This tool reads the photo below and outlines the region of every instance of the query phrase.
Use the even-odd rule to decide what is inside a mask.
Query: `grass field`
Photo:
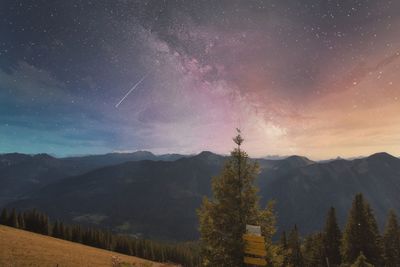
[[[29,266],[52,267],[102,267],[119,266],[123,267],[134,266],[149,267],[174,266],[170,265],[157,263],[141,259],[136,257],[128,256],[71,242],[16,229],[0,225],[0,267],[22,267]],[[122,263],[119,265],[113,265],[112,260],[113,256],[118,258]]]

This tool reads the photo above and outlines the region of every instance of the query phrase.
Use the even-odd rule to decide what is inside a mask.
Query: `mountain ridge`
[[[17,200],[8,203],[7,207],[28,208],[38,208],[53,217],[76,223],[94,224],[113,229],[120,232],[160,239],[173,240],[189,240],[198,238],[196,209],[200,206],[203,196],[211,196],[211,178],[218,175],[227,157],[205,151],[193,156],[180,158],[174,161],[147,160],[131,161],[97,168],[72,176],[64,177],[47,184]],[[385,153],[376,153],[362,159],[346,160],[342,159],[326,162],[315,162],[300,156],[293,156],[280,160],[256,159],[260,166],[260,174],[256,181],[260,189],[261,205],[265,205],[268,200],[276,200],[276,206],[279,230],[288,229],[297,224],[302,232],[309,233],[321,228],[328,208],[333,205],[337,208],[339,222],[343,225],[354,194],[362,191],[376,212],[380,225],[382,225],[386,212],[390,207],[400,212],[400,198],[397,193],[400,189],[400,159]]]

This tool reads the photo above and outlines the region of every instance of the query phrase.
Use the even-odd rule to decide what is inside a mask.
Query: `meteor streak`
[[[119,106],[132,91],[139,85],[140,85],[147,76],[147,74],[145,75],[130,89],[126,94],[115,106],[115,108],[118,108]]]

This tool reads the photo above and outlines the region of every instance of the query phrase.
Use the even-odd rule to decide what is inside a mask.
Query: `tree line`
[[[299,267],[339,266],[346,267],[373,266],[377,267],[381,266],[392,267],[400,266],[400,230],[397,217],[394,211],[390,209],[385,228],[382,235],[379,231],[375,217],[369,204],[361,193],[356,195],[353,201],[346,224],[342,233],[336,218],[335,209],[331,207],[326,218],[325,226],[323,230],[305,237],[303,241],[300,239],[297,226],[294,226],[287,236],[285,232],[282,233],[279,244],[283,258],[282,267],[294,266]]]
[[[62,239],[90,246],[109,250],[128,255],[135,256],[146,259],[159,262],[165,262],[178,263],[188,267],[195,266],[199,266],[199,257],[195,246],[189,243],[175,244],[158,242],[144,239],[134,238],[129,236],[116,234],[110,231],[88,227],[84,227],[80,225],[71,225],[65,224],[61,221],[51,222],[46,214],[35,210],[31,210],[19,212],[14,209],[10,211],[5,208],[1,211],[0,220],[0,224]]]

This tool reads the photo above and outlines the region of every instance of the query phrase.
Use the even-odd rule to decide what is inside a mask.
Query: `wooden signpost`
[[[266,256],[265,239],[261,234],[260,226],[246,225],[246,231],[247,233],[243,235],[243,239],[245,243],[244,253],[250,256],[244,256],[244,263],[251,265],[261,266],[265,266],[268,264],[264,258]]]
[[[249,264],[260,266],[266,266],[267,264],[266,260],[262,258],[245,257],[244,258],[244,263]]]
[[[259,256],[264,257],[266,256],[266,252],[265,249],[261,248],[257,248],[245,247],[244,253],[245,252],[247,254]]]

